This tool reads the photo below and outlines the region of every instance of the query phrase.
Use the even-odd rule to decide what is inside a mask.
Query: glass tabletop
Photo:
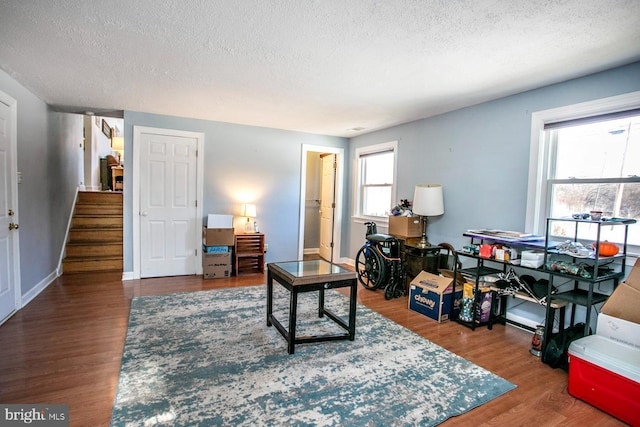
[[[281,262],[275,263],[278,267],[295,277],[301,278],[305,277],[335,274],[347,273],[351,272],[335,264],[332,264],[324,260],[310,260],[308,261],[301,261]]]

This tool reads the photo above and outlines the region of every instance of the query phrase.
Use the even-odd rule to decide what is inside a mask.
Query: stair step
[[[122,204],[123,196],[122,192],[79,192],[78,197],[77,204]]]
[[[66,247],[66,259],[90,258],[109,257],[117,257],[122,258],[123,254],[123,247],[122,242],[114,242],[106,243],[102,242],[100,243],[68,243]]]
[[[63,272],[66,273],[93,272],[100,271],[123,271],[123,262],[122,257],[107,257],[103,258],[66,259],[63,260]]]
[[[75,212],[73,213],[80,215],[118,215],[122,216],[123,212],[123,209],[122,205],[111,205],[95,203],[89,204],[76,204]]]
[[[123,239],[123,232],[122,228],[99,228],[81,229],[71,228],[69,234],[69,243],[84,242],[93,242],[97,243],[102,242],[118,242],[122,243]]]
[[[123,269],[123,193],[107,192],[79,192],[69,233],[69,239],[66,245],[66,255],[62,267],[65,274],[93,272],[116,272],[121,273]]]
[[[121,215],[74,215],[72,221],[72,228],[123,228],[123,219]]]

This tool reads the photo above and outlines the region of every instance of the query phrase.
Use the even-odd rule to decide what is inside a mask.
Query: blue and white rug
[[[356,341],[339,341],[297,345],[293,356],[288,354],[285,340],[274,328],[266,326],[266,285],[157,296],[133,298],[118,385],[111,420],[112,426],[193,425],[212,426],[371,426],[435,425],[487,402],[515,388],[513,384],[438,346],[363,306],[358,304]],[[317,317],[317,293],[300,294],[297,336],[325,332],[338,328],[330,319]],[[288,296],[279,285],[274,284],[274,313],[286,327]],[[325,305],[346,319],[348,311],[348,299],[337,292],[328,291]]]

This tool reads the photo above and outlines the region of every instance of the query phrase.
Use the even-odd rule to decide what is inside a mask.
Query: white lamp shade
[[[241,210],[241,216],[246,217],[256,217],[256,205],[254,204],[243,204]]]
[[[443,195],[442,186],[438,184],[417,184],[415,190],[413,204],[413,213],[423,216],[436,216],[444,214]]]
[[[124,149],[124,139],[121,137],[112,137],[111,140],[111,144],[112,150],[117,151],[123,151]]]

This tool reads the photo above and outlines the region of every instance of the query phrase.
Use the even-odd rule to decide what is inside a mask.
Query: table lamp
[[[250,218],[255,217],[256,217],[256,205],[254,204],[243,204],[241,210],[241,216],[245,216],[247,217],[247,221],[245,225],[245,233],[251,233],[254,231],[252,226],[250,222]]]
[[[123,160],[124,148],[124,138],[119,136],[112,136],[111,141],[111,147],[113,151],[117,152],[118,156],[118,160],[121,164]]]
[[[417,184],[415,190],[413,204],[413,213],[422,216],[422,235],[418,245],[419,248],[426,248],[431,246],[427,239],[426,233],[428,218],[430,216],[436,216],[444,214],[443,197],[442,186],[438,184]]]

